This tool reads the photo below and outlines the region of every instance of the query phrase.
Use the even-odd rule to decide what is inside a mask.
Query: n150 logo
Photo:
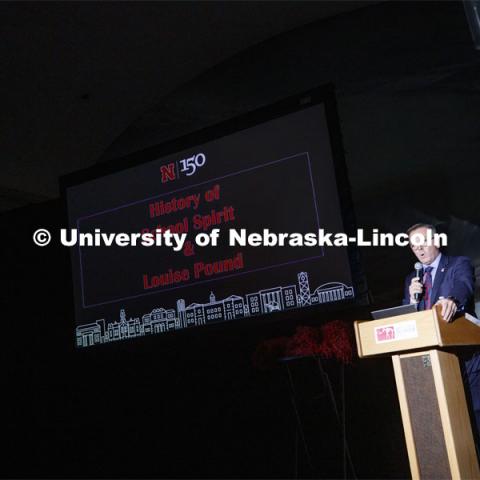
[[[204,153],[199,153],[192,156],[181,160],[176,162],[172,162],[166,165],[160,166],[161,178],[162,183],[175,180],[181,175],[190,176],[194,175],[198,169],[205,165],[206,161],[206,157]]]

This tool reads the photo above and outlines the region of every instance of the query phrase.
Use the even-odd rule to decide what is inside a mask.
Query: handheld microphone
[[[416,272],[416,276],[419,277],[420,281],[421,282],[422,282],[423,272],[423,266],[421,262],[416,262],[414,266],[415,272]],[[419,302],[421,298],[422,293],[415,293],[414,296],[416,302]]]

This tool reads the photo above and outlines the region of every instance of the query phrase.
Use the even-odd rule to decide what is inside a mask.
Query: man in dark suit
[[[449,256],[442,254],[437,245],[427,245],[426,242],[415,246],[411,243],[412,251],[421,263],[423,268],[422,282],[415,271],[408,275],[405,281],[404,304],[418,303],[418,310],[429,309],[438,304],[442,305],[442,316],[446,322],[452,322],[457,313],[468,313],[475,316],[474,297],[474,285],[475,279],[473,267],[469,258],[460,256]],[[466,376],[477,426],[477,432],[480,432],[480,352],[476,352],[462,355],[464,374]],[[435,227],[427,224],[416,224],[409,228],[407,232],[411,240],[413,235],[419,234],[426,238],[429,229],[434,235],[436,232]],[[415,300],[415,294],[419,294],[420,301]]]
[[[436,304],[442,304],[442,316],[447,321],[451,321],[457,312],[468,313],[475,316],[474,297],[474,285],[475,279],[473,267],[469,258],[460,256],[456,257],[443,255],[436,245],[411,245],[412,251],[423,266],[423,283],[416,275],[415,271],[408,275],[405,281],[404,304],[416,303],[415,294],[422,295],[418,306],[419,310],[432,308]],[[434,226],[425,224],[415,224],[407,232],[410,238],[416,234],[420,234],[427,238],[427,230],[432,230],[432,235],[436,233]]]

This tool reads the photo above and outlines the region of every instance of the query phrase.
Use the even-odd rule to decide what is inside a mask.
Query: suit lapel
[[[437,300],[440,287],[446,275],[449,261],[449,257],[442,254],[438,267],[436,272],[432,290],[432,306]]]

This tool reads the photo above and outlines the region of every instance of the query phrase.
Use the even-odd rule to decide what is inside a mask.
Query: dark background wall
[[[335,420],[329,393],[313,360],[289,362],[305,440],[299,435],[289,379],[284,364],[266,372],[253,367],[252,355],[261,340],[293,333],[295,321],[248,328],[236,326],[223,330],[206,329],[189,336],[176,335],[124,342],[81,350],[74,348],[72,293],[67,249],[53,244],[40,253],[30,244],[30,235],[39,223],[53,231],[64,224],[62,206],[56,201],[4,213],[0,231],[8,246],[8,255],[3,264],[9,274],[2,296],[4,348],[2,352],[4,371],[4,457],[2,474],[16,478],[154,477],[159,478],[302,478],[343,476],[340,426]],[[361,478],[404,478],[409,473],[390,359],[355,360],[344,369],[346,432],[356,473]],[[340,364],[329,360],[325,365],[341,410]],[[334,318],[368,318],[368,311],[356,309]],[[323,315],[311,320],[316,325],[333,318]]]
[[[332,438],[328,398],[311,363],[291,365],[301,397],[301,416],[311,428],[306,430],[310,463],[296,435],[295,416],[284,366],[265,372],[254,369],[250,358],[259,340],[292,332],[294,323],[218,332],[202,331],[196,336],[180,336],[74,351],[73,320],[68,250],[53,245],[40,251],[31,244],[31,233],[39,227],[54,229],[66,223],[63,203],[56,199],[1,214],[4,284],[0,298],[3,315],[4,415],[4,450],[3,473],[12,477],[255,477],[276,478],[321,476],[335,450],[322,446],[322,437]],[[358,226],[397,231],[420,219],[442,224],[450,233],[451,252],[470,255],[480,265],[478,181],[479,177],[480,53],[474,50],[461,2],[387,2],[316,22],[266,40],[226,60],[153,103],[109,147],[96,154],[97,162],[105,161],[206,126],[326,82],[335,84]],[[353,461],[360,478],[404,478],[409,474],[390,359],[356,360],[345,368],[346,428]],[[383,248],[362,250],[374,308],[399,303],[403,276],[410,270],[413,259],[408,250]],[[342,313],[346,319],[368,318],[368,308]],[[338,364],[326,365],[338,392]],[[327,320],[324,315],[311,321]]]

